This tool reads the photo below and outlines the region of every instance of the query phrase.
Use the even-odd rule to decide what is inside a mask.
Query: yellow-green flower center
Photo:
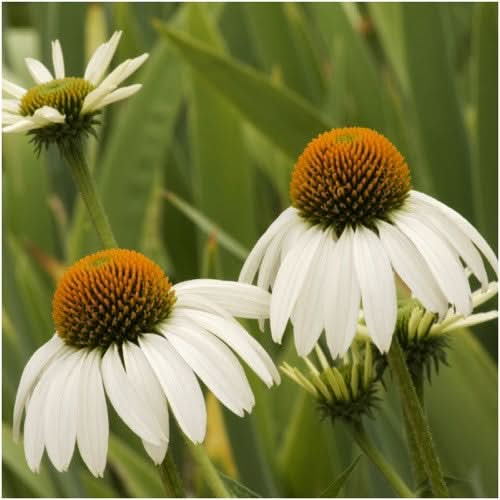
[[[20,104],[21,114],[26,116],[34,114],[34,112],[44,106],[49,106],[56,109],[67,117],[67,120],[76,119],[79,114],[86,96],[95,88],[93,84],[82,78],[69,77],[62,79],[58,79],[32,87],[23,97]]]
[[[333,225],[339,234],[347,224],[354,226],[359,224],[370,225],[377,218],[386,219],[391,210],[401,207],[411,188],[411,179],[406,161],[393,144],[382,135],[370,129],[354,127],[350,128],[334,129],[320,135],[311,141],[299,158],[292,174],[290,193],[293,205],[298,208],[302,216],[313,223],[328,226]]]
[[[59,282],[53,301],[53,318],[57,333],[68,344],[77,347],[106,347],[115,342],[120,343],[126,340],[135,341],[140,334],[156,331],[158,323],[167,318],[175,302],[175,294],[168,279],[160,267],[140,253],[122,249],[111,249],[92,254],[82,259],[68,269]]]

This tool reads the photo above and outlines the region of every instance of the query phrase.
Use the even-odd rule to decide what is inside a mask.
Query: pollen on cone
[[[61,278],[53,299],[53,318],[57,332],[68,344],[79,347],[107,346],[114,342],[120,343],[125,340],[134,340],[142,333],[154,332],[156,325],[167,317],[175,301],[175,295],[169,280],[159,266],[138,252],[121,249],[112,249],[99,252],[85,257],[69,268]]]
[[[375,219],[387,217],[390,211],[401,206],[411,188],[411,180],[408,167],[404,158],[390,141],[380,134],[368,128],[351,127],[331,130],[320,135],[310,142],[299,158],[292,174],[290,193],[293,205],[298,208],[302,216],[313,223],[327,226],[333,225],[340,233],[346,225],[368,224]]]

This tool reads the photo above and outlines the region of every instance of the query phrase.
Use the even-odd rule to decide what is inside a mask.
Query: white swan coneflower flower
[[[290,192],[292,203],[272,224],[256,244],[245,262],[240,275],[240,282],[252,283],[258,272],[257,285],[266,290],[272,288],[270,323],[273,340],[281,342],[289,317],[293,323],[295,344],[299,354],[305,357],[312,349],[324,329],[332,357],[345,354],[355,334],[361,303],[369,334],[376,345],[383,353],[389,349],[396,322],[397,310],[395,272],[426,309],[444,316],[450,304],[459,315],[467,317],[472,311],[471,290],[463,262],[478,279],[485,290],[489,284],[480,250],[497,274],[497,256],[476,229],[458,213],[432,197],[411,189],[410,173],[406,161],[390,141],[375,131],[364,128],[342,128],[321,134],[308,145],[297,161],[292,176]]]
[[[195,373],[224,405],[239,416],[251,411],[255,400],[244,371],[232,350],[237,353],[268,386],[279,382],[279,373],[264,349],[232,316],[261,319],[268,316],[270,295],[257,287],[238,283],[213,280],[192,280],[172,286],[160,267],[141,254],[129,250],[111,249],[85,257],[68,269],[59,282],[53,301],[53,316],[56,334],[34,353],[24,369],[16,396],[14,412],[14,438],[18,441],[24,410],[24,451],[30,470],[38,471],[44,450],[58,471],[65,471],[69,466],[76,444],[85,463],[94,476],[102,476],[106,463],[109,429],[106,396],[120,417],[142,440],[146,450],[155,463],[161,463],[167,450],[169,439],[169,410],[173,413],[182,431],[195,443],[204,440],[206,425],[205,400]]]
[[[121,38],[122,32],[118,31],[113,34],[110,40],[97,48],[88,64],[83,77],[66,76],[62,49],[58,40],[52,42],[53,74],[41,61],[26,57],[26,65],[36,84],[33,88],[26,89],[4,79],[2,81],[3,91],[14,98],[2,100],[2,124],[4,133],[16,133],[27,132],[33,135],[35,142],[39,148],[54,142],[58,143],[76,136],[81,132],[87,134],[92,132],[92,127],[96,122],[95,118],[101,109],[110,104],[128,98],[142,88],[140,83],[122,87],[118,86],[140,67],[148,57],[148,53],[125,61],[104,78]]]

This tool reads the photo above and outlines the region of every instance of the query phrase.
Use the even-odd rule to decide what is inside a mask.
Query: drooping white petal
[[[434,231],[428,228],[420,219],[411,214],[400,213],[394,216],[394,221],[396,225],[415,245],[427,263],[448,301],[456,307],[457,312],[465,316],[469,315],[472,309],[471,293],[469,284],[463,269],[456,255],[448,244]]]
[[[178,283],[174,287],[175,292],[181,297],[187,293],[194,293],[199,296],[205,297],[234,316],[244,318],[265,318],[269,317],[269,306],[271,297],[269,293],[255,286],[244,283],[211,279],[196,279]]]
[[[325,277],[328,259],[328,250],[333,242],[331,230],[322,232],[320,242],[306,278],[298,300],[297,300],[291,315],[294,331],[294,339],[297,352],[300,356],[304,356],[308,355],[316,343],[324,327],[324,315],[322,310],[322,306],[325,299]]]
[[[396,227],[383,221],[378,221],[377,227],[381,241],[391,261],[391,263],[395,271],[410,289],[415,297],[423,304],[425,308],[431,311],[436,312],[442,317],[445,315],[448,309],[448,303],[426,262],[412,242]]]
[[[304,282],[310,270],[310,267],[322,238],[322,234],[321,230],[311,226],[305,233],[304,232],[295,244],[295,248],[288,253],[282,263],[277,275],[271,300],[270,315],[270,319],[272,336],[274,341],[280,343],[293,308],[301,291]]]
[[[142,88],[142,84],[135,84],[128,86],[119,88],[115,90],[107,95],[101,100],[95,104],[95,109],[100,109],[108,105],[119,101],[127,98],[138,92]]]
[[[295,208],[289,207],[283,211],[273,223],[269,227],[256,243],[247,258],[241,270],[239,277],[239,282],[252,283],[258,270],[260,263],[269,244],[274,237],[276,235],[281,231],[291,226],[298,216]]]
[[[198,382],[192,370],[180,356],[167,339],[158,335],[149,334],[139,337],[139,343],[159,381],[174,415],[183,431],[193,442],[198,443],[204,440],[206,429],[206,411],[205,402]]]
[[[148,411],[155,417],[163,431],[165,437],[164,441],[168,446],[169,434],[169,426],[167,404],[166,399],[159,382],[150,365],[146,357],[139,347],[130,342],[124,342],[122,348],[125,367],[129,383],[133,385],[138,393],[142,394],[149,408]]]
[[[62,360],[56,361],[58,368],[54,370],[53,378],[48,391],[43,417],[45,442],[48,455],[54,466],[60,472],[66,471],[72,458],[76,440],[82,362],[85,355],[85,349],[75,350]]]
[[[243,370],[237,359],[227,347],[214,336],[191,322],[185,321],[184,324],[170,324],[160,330],[171,343],[175,349],[216,397],[229,409],[239,416],[243,416],[245,411],[250,412],[254,405],[255,400]]]
[[[16,133],[23,132],[38,128],[34,121],[30,118],[25,117],[21,120],[17,121],[13,124],[5,127],[1,130],[5,133]]]
[[[159,445],[167,438],[157,420],[151,413],[143,395],[137,392],[136,388],[131,384],[124,369],[118,350],[117,346],[114,345],[109,347],[102,359],[101,367],[101,371],[106,392],[110,401],[118,414],[127,425],[141,438],[153,444]]]
[[[8,94],[16,98],[21,99],[27,91],[26,89],[5,79],[2,79],[2,90]]]
[[[116,31],[112,36],[110,40],[98,48],[92,57],[87,67],[85,74],[85,78],[95,85],[98,85],[108,68],[115,53],[122,34],[122,31]]]
[[[224,310],[212,303],[207,299],[190,294],[189,296],[180,297],[172,314],[173,321],[178,317],[182,319],[191,319],[201,327],[211,332],[223,341],[234,350],[265,383],[269,387],[274,383],[280,383],[280,375],[272,360],[262,347],[247,331]]]
[[[443,328],[442,333],[446,333],[460,328],[464,328],[472,326],[493,320],[498,318],[498,311],[490,311],[488,312],[472,314],[466,318],[463,318],[456,321]]]
[[[476,290],[472,295],[473,306],[475,309],[492,298],[497,295],[498,291],[498,282],[490,282],[486,291]]]
[[[12,125],[19,122],[24,120],[24,117],[20,115],[16,114],[8,113],[10,112],[3,111],[2,114],[2,124],[3,126]]]
[[[438,233],[451,245],[473,272],[481,283],[483,290],[486,290],[488,283],[488,277],[481,257],[475,246],[472,243],[470,239],[453,221],[437,208],[433,207],[418,199],[410,199],[408,205],[413,212],[426,215],[420,219],[428,225],[431,224]]]
[[[91,472],[96,477],[103,477],[106,462],[109,434],[109,426],[106,402],[100,368],[100,362],[101,354],[97,348],[88,353],[83,362],[81,373],[77,429],[77,443],[81,457]]]
[[[43,415],[48,391],[52,378],[42,377],[36,385],[29,401],[26,406],[26,416],[24,424],[24,434],[23,438],[24,450],[27,463],[31,471],[38,473],[45,445],[44,434],[44,422]]]
[[[53,80],[54,79],[50,71],[46,68],[44,64],[37,60],[32,58],[26,58],[25,61],[28,69],[33,78],[37,84],[45,83]]]
[[[38,128],[51,124],[56,123],[63,123],[65,120],[65,115],[61,114],[58,110],[49,106],[43,106],[35,111],[32,117],[32,119]]]
[[[164,442],[159,445],[154,445],[146,441],[142,440],[143,445],[147,453],[156,465],[160,465],[163,461],[165,457],[166,453],[168,449],[168,442]]]
[[[65,75],[64,59],[62,49],[59,40],[54,40],[56,41],[52,41],[52,56],[55,78],[58,79],[64,79]]]
[[[89,113],[99,109],[101,100],[117,88],[114,86],[99,86],[88,94],[85,98],[81,110],[81,114]]]
[[[409,193],[411,198],[420,200],[435,208],[439,209],[443,213],[466,234],[485,256],[497,275],[498,275],[498,259],[494,252],[482,236],[473,225],[457,212],[443,203],[423,193],[413,190]]]
[[[18,442],[23,410],[30,394],[41,375],[52,359],[57,355],[68,349],[56,333],[51,339],[36,350],[27,363],[23,371],[16,395],[13,416],[13,439]]]
[[[340,237],[336,243],[330,242],[327,255],[328,263],[327,271],[325,271],[325,281],[323,309],[322,313],[325,319],[325,328],[328,346],[332,357],[341,356],[348,350],[355,334],[360,306],[360,289],[354,259],[354,237],[353,230],[349,227],[345,227]]]
[[[15,114],[19,114],[19,107],[20,103],[19,99],[10,99],[4,98],[6,99],[2,99],[2,110],[5,111]]]
[[[364,313],[367,326],[370,335],[381,352],[387,352],[390,346],[396,322],[397,310],[395,282],[393,273],[389,259],[379,239],[374,232],[364,227],[359,227],[354,231],[353,240],[353,252],[356,271],[360,288]]]
[[[133,59],[129,59],[125,61],[118,66],[102,81],[101,85],[111,85],[118,86],[139,68],[148,58],[149,54],[146,53]]]

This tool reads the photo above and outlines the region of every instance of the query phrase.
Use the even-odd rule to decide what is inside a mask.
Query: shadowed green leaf
[[[361,455],[358,455],[353,461],[343,472],[341,472],[328,488],[319,496],[322,498],[326,498],[335,497],[339,496],[340,491],[349,478],[352,472],[361,458]]]

